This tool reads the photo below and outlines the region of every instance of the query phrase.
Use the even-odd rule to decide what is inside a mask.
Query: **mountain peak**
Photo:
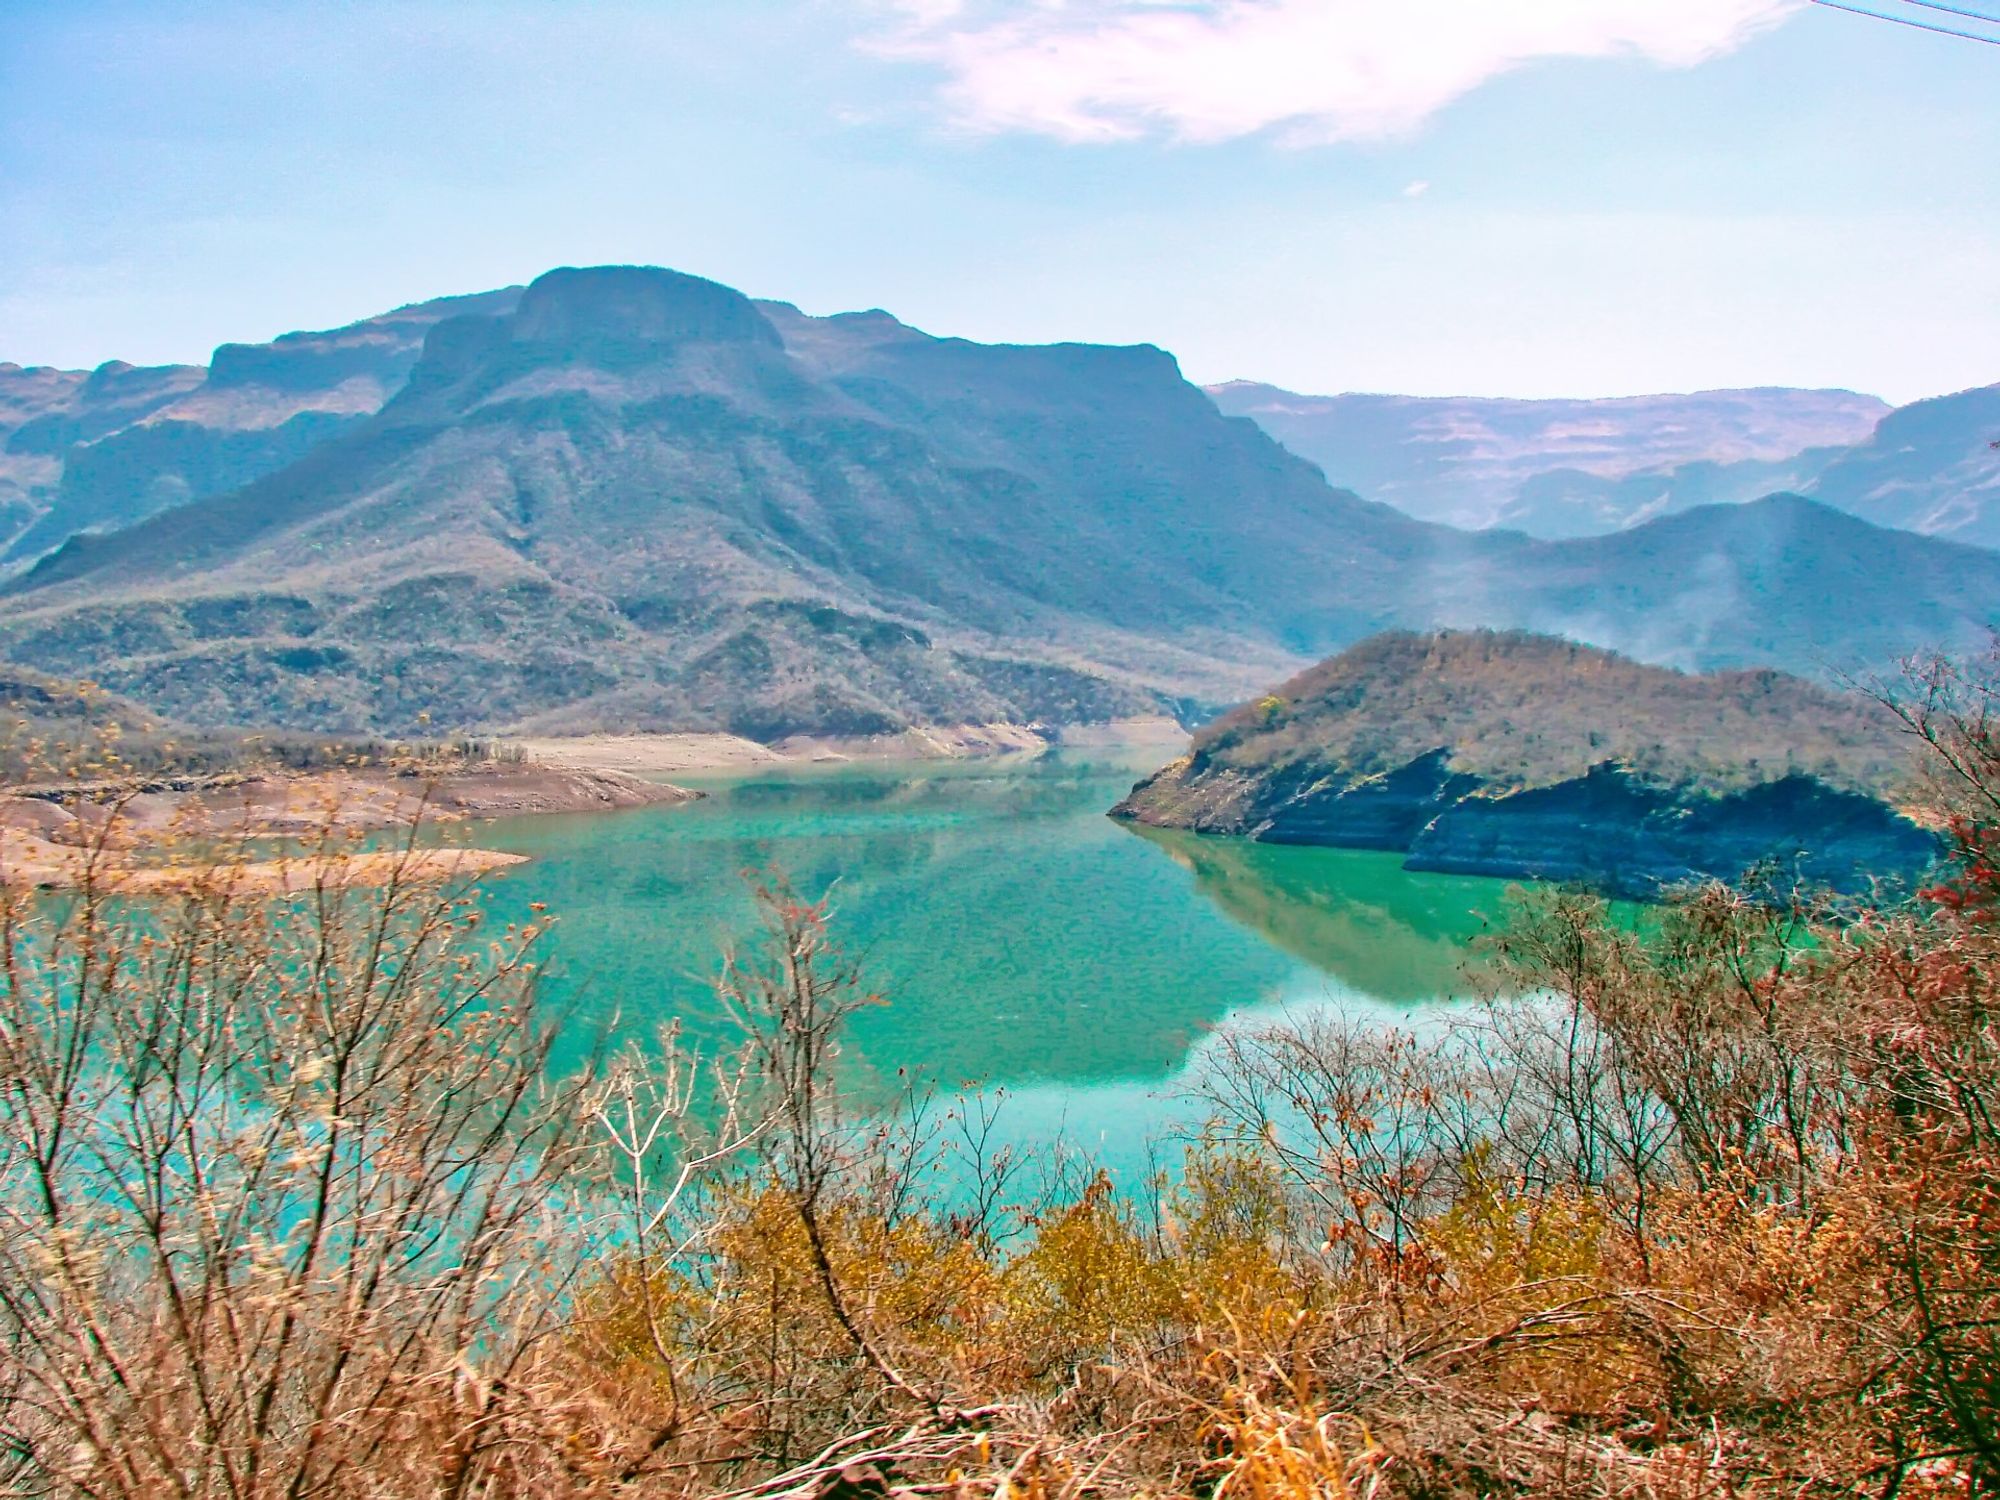
[[[745,295],[717,283],[657,267],[607,266],[554,269],[533,281],[522,294],[511,325],[514,343],[545,345],[652,345],[696,341],[782,345],[776,331]]]

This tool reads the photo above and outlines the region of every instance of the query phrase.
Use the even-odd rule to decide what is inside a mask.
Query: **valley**
[[[81,1500],[2000,1500],[2000,302],[2000,0],[884,0],[703,5],[640,0],[9,0],[0,62],[0,1496]]]

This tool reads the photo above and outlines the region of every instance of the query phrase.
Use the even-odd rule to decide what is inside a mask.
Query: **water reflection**
[[[951,1086],[1002,1083],[1077,1099],[1096,1085],[1161,1086],[1221,1020],[1246,1008],[1338,997],[1395,1008],[1462,991],[1465,945],[1502,906],[1500,882],[1405,873],[1391,856],[1132,832],[1104,816],[1144,767],[1121,759],[1056,757],[950,766],[809,768],[705,782],[710,797],[694,805],[603,816],[514,820],[488,825],[480,840],[534,859],[494,887],[500,917],[525,917],[531,900],[557,912],[555,993],[574,1008],[578,1049],[604,1024],[643,1029],[677,1016],[695,1036],[719,1040],[723,1031],[709,984],[722,947],[752,922],[741,870],[779,865],[803,893],[832,889],[840,934],[892,1002],[856,1019],[855,1052],[880,1075],[906,1070]]]
[[[1279,846],[1128,825],[1138,835],[1191,872],[1197,890],[1232,918],[1333,979],[1339,987],[1393,1006],[1408,1006],[1467,992],[1475,943],[1503,915],[1505,887],[1489,879],[1416,874],[1403,869],[1398,854]]]

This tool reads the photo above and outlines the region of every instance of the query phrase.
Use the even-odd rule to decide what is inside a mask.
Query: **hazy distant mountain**
[[[60,483],[65,457],[76,444],[93,441],[143,418],[201,383],[207,372],[200,366],[140,368],[114,360],[89,373],[0,363],[0,541],[21,531],[46,511]]]
[[[1888,415],[1868,440],[1842,454],[1819,475],[1807,493],[1878,523],[1991,547],[2000,547],[2000,384],[1911,404]]]
[[[1665,470],[1644,470],[1620,476],[1605,476],[1570,468],[1550,469],[1528,477],[1492,523],[1549,539],[1603,535],[1703,505],[1741,503],[1773,494],[1805,491],[1823,470],[1849,450],[1837,447],[1810,448],[1789,458],[1777,460],[1744,459],[1731,462],[1696,460]]]
[[[2000,553],[1874,525],[1817,502],[1782,493],[1751,502],[1705,506],[1602,537],[1547,542],[1493,533],[1494,549],[1457,577],[1439,576],[1438,624],[1509,626],[1568,636],[1652,662],[1698,671],[1762,664],[1814,676],[1880,670],[1914,650],[1933,647],[1964,654],[1983,651],[2000,619]]]
[[[292,333],[264,345],[224,344],[208,365],[143,369],[112,362],[89,374],[0,365],[0,532],[6,561],[20,561],[48,551],[76,532],[125,526],[174,505],[239,487],[294,460],[384,406],[414,368],[427,330],[444,317],[510,309],[520,288],[417,304],[331,331]]]
[[[667,270],[602,268],[551,272],[522,293],[434,323],[402,389],[375,415],[353,415],[299,459],[240,488],[175,506],[121,531],[73,537],[0,596],[0,657],[54,673],[91,676],[183,721],[405,730],[417,724],[725,728],[766,738],[803,730],[857,734],[920,722],[1099,719],[1133,711],[1231,701],[1315,658],[1389,626],[1484,624],[1558,629],[1676,665],[1876,666],[1903,649],[1976,642],[2000,603],[2000,555],[1874,528],[1796,499],[1696,511],[1596,541],[1557,543],[1431,525],[1339,490],[1250,422],[1226,417],[1154,347],[996,347],[928,336],[879,311],[817,318]],[[298,390],[337,391],[339,362],[307,365]],[[266,366],[256,389],[292,389]]]
[[[1208,388],[1221,410],[1250,418],[1294,452],[1320,466],[1330,482],[1421,518],[1463,527],[1509,526],[1551,537],[1601,534],[1695,505],[1744,500],[1808,485],[1844,446],[1864,440],[1890,408],[1876,398],[1843,391],[1759,389],[1598,400],[1515,400],[1355,394],[1311,397],[1244,380]]]

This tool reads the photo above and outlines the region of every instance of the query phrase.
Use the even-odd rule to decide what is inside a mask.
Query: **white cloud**
[[[1544,57],[1627,58],[1683,69],[1729,51],[1801,7],[1806,0],[887,0],[897,20],[868,42],[872,50],[943,71],[942,102],[958,125],[983,132],[1023,131],[1084,143],[1159,136],[1211,144],[1272,129],[1295,145],[1387,137],[1409,132],[1448,103],[1503,72]]]
[[[1414,180],[1406,185],[1402,192],[1403,197],[1413,199],[1421,197],[1428,192],[1431,184],[1426,180]]]

